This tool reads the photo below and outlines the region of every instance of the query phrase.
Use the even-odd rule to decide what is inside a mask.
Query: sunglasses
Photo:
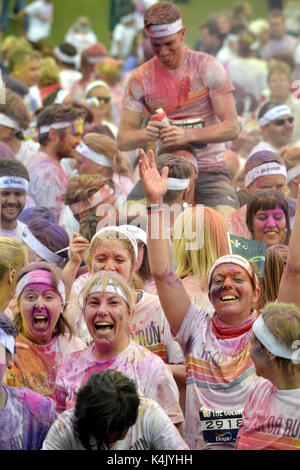
[[[285,119],[278,119],[273,121],[276,126],[282,126],[286,123],[284,122],[289,122],[291,125],[294,121],[294,117],[290,116],[292,117],[289,117]]]
[[[91,97],[86,99],[86,103],[93,106],[99,106],[100,103],[106,103],[106,104],[110,102],[111,98],[109,97]]]

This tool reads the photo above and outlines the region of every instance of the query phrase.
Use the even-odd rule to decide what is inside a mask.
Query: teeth
[[[103,331],[110,331],[113,327],[114,326],[110,323],[106,322],[96,322],[95,324],[95,328],[99,330],[100,328]]]
[[[274,231],[269,231],[265,233],[269,234],[267,235],[273,235],[277,233]]]
[[[224,300],[235,300],[236,298],[235,296],[231,295],[228,295],[221,297],[222,302]]]

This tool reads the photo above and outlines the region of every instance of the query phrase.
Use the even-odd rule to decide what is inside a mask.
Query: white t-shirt
[[[276,388],[269,380],[264,379],[261,383],[258,384],[252,392],[245,406],[243,414],[243,421],[240,427],[238,435],[239,441],[238,446],[238,450],[299,450],[300,446],[300,429],[299,425],[300,421],[300,389],[280,390]]]
[[[278,153],[278,149],[277,149],[272,145],[269,143],[265,141],[261,141],[254,147],[252,149],[250,153],[248,158],[254,154],[255,153],[261,151],[265,151],[265,150],[273,152],[277,154]]]
[[[136,382],[138,394],[156,400],[168,415],[174,424],[183,422],[183,416],[179,404],[179,394],[177,386],[169,369],[158,356],[152,353],[132,340],[130,340],[129,345],[119,354],[105,360],[98,360],[94,357],[93,352],[94,344],[85,350],[76,352],[67,356],[61,363],[56,378],[56,386],[54,396],[57,406],[57,410],[61,412],[73,407],[76,401],[76,393],[82,385],[86,383],[91,374],[100,372],[108,369],[117,370]]]
[[[3,237],[7,237],[15,239],[19,241],[22,241],[22,234],[26,226],[27,225],[22,222],[18,220],[17,219],[17,224],[15,229],[11,230],[6,230],[0,227],[0,236]]]
[[[36,42],[40,39],[49,37],[50,35],[53,18],[53,6],[52,2],[49,3],[43,0],[38,0],[27,5],[24,10],[27,14],[29,18],[29,23],[27,33],[27,39],[32,42]]]
[[[242,419],[242,410],[251,392],[259,379],[256,375],[254,365],[250,356],[250,339],[251,329],[240,336],[228,339],[220,339],[213,333],[211,316],[192,302],[191,303],[176,337],[184,352],[186,360],[187,379],[186,386],[186,407],[185,411],[186,427],[186,441],[191,449],[220,449],[233,448],[239,425]]]
[[[181,437],[176,428],[164,411],[154,400],[140,396],[140,402],[139,411],[136,423],[130,427],[124,440],[120,440],[115,443],[111,450],[188,450],[187,446]],[[79,438],[75,436],[73,423],[74,413],[74,408],[73,408],[62,413],[52,426],[43,445],[42,450],[84,450]],[[102,449],[107,449],[104,445]]]
[[[131,51],[134,39],[137,31],[135,26],[128,27],[122,24],[123,23],[118,23],[115,27],[113,31],[112,41],[111,46],[110,55],[113,57],[117,57],[122,59],[126,59],[129,55]],[[120,48],[118,48],[118,43],[120,43]]]

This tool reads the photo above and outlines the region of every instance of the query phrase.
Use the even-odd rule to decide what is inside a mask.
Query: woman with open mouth
[[[151,270],[155,280],[159,297],[173,334],[184,352],[187,368],[185,422],[186,442],[191,449],[233,449],[242,415],[242,410],[251,392],[258,380],[250,354],[250,342],[251,328],[258,315],[254,307],[259,297],[258,280],[254,269],[247,260],[237,255],[224,255],[213,264],[209,274],[209,297],[214,309],[213,316],[193,303],[185,290],[180,278],[175,273],[172,267],[161,206],[167,186],[168,169],[164,168],[161,175],[157,171],[154,154],[149,150],[149,159],[141,149],[139,166],[148,204],[148,245]],[[151,239],[151,232],[159,236]]]
[[[78,278],[73,284],[66,312],[66,317],[74,329],[76,335],[82,339],[89,346],[93,339],[87,327],[79,301],[79,293],[92,275],[100,271],[112,270],[120,275],[133,287],[135,302],[134,312],[128,324],[128,332],[132,338],[142,346],[146,347],[159,356],[166,362],[174,364],[182,363],[184,359],[177,343],[172,339],[169,326],[157,296],[135,288],[135,274],[138,270],[142,262],[139,253],[137,240],[128,226],[109,226],[99,230],[92,239],[86,260],[89,271]]]
[[[290,234],[290,226],[288,204],[283,194],[274,190],[264,190],[256,193],[250,198],[247,205],[246,220],[248,228],[254,240],[267,242],[267,247],[279,244],[288,245]]]
[[[165,411],[174,424],[180,426],[183,420],[183,416],[178,402],[179,396],[178,389],[170,371],[164,362],[157,356],[131,339],[128,334],[128,323],[132,316],[135,305],[135,297],[134,293],[124,278],[115,271],[103,270],[91,276],[80,295],[80,301],[85,322],[94,342],[89,348],[71,354],[61,362],[56,379],[56,385],[54,397],[57,403],[57,410],[61,412],[75,405],[77,390],[86,383],[91,374],[100,372],[109,369],[117,370],[137,382],[138,394],[156,400]]]
[[[72,330],[64,316],[64,310],[66,298],[65,287],[60,269],[54,265],[44,262],[36,262],[29,265],[21,270],[17,279],[16,294],[19,312],[15,316],[14,320],[19,330],[18,342],[22,347],[18,348],[17,361],[8,372],[6,382],[10,386],[25,386],[42,395],[52,397],[54,388],[58,364],[65,355],[85,348],[84,343],[78,338],[72,336]]]

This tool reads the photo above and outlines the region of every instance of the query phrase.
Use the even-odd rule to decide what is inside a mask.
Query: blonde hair
[[[272,76],[275,75],[282,74],[286,76],[290,81],[291,79],[291,70],[287,63],[277,60],[274,59],[269,62],[268,66],[268,70],[267,81],[269,81]]]
[[[264,269],[264,273],[263,278],[260,279],[260,283],[261,291],[259,300],[257,304],[257,309],[262,309],[267,302],[275,302],[277,298],[279,288],[283,271],[285,267],[288,253],[288,246],[284,245],[276,245],[269,247],[266,251],[266,255]]]
[[[176,220],[173,227],[172,237],[175,261],[177,265],[177,274],[182,278],[188,275],[195,275],[199,277],[200,281],[206,281],[213,263],[220,257],[229,253],[227,237],[228,228],[222,216],[212,208],[204,207],[204,218],[201,229],[203,229],[203,243],[202,248],[187,250],[185,245],[193,242],[193,238],[197,224],[197,213],[196,208],[187,208]],[[176,239],[173,237],[176,232]]]
[[[268,329],[276,338],[280,343],[291,348],[293,343],[300,339],[300,307],[292,303],[289,304],[273,302],[266,305],[262,311],[262,315],[265,323]],[[300,364],[296,364],[291,360],[278,357],[276,359],[278,366],[284,374],[289,375],[300,371]]]
[[[1,52],[3,60],[7,60],[12,52],[13,52],[18,49],[21,49],[32,50],[32,46],[31,45],[24,36],[19,37],[12,35],[8,35],[3,41],[1,47]]]
[[[48,87],[49,86],[60,83],[60,69],[56,62],[53,58],[49,57],[47,57],[40,60],[40,74],[38,84],[40,88]]]
[[[94,286],[101,282],[102,293],[105,293],[106,286],[111,283],[116,287],[120,287],[124,293],[127,299],[129,314],[130,315],[133,313],[135,305],[135,297],[133,292],[128,282],[120,275],[113,271],[99,271],[92,276],[87,282],[84,286],[79,295],[83,306],[87,297]]]
[[[110,240],[114,241],[117,240],[121,242],[121,243],[124,247],[129,253],[132,265],[134,266],[136,263],[136,259],[133,246],[129,240],[125,238],[121,238],[121,235],[113,230],[112,231],[108,231],[101,234],[95,237],[90,246],[88,255],[86,259],[89,270],[91,271],[93,253],[95,249],[98,244],[105,240]]]
[[[132,173],[132,168],[130,164],[125,156],[118,148],[115,141],[109,137],[105,135],[96,133],[88,133],[83,138],[84,143],[93,150],[98,153],[103,154],[111,161],[112,165],[112,169],[114,173],[131,177]]]
[[[27,261],[27,253],[25,245],[14,239],[10,238],[0,237],[0,280],[2,280],[6,273],[9,273],[12,269],[16,269],[16,275],[26,265]]]

